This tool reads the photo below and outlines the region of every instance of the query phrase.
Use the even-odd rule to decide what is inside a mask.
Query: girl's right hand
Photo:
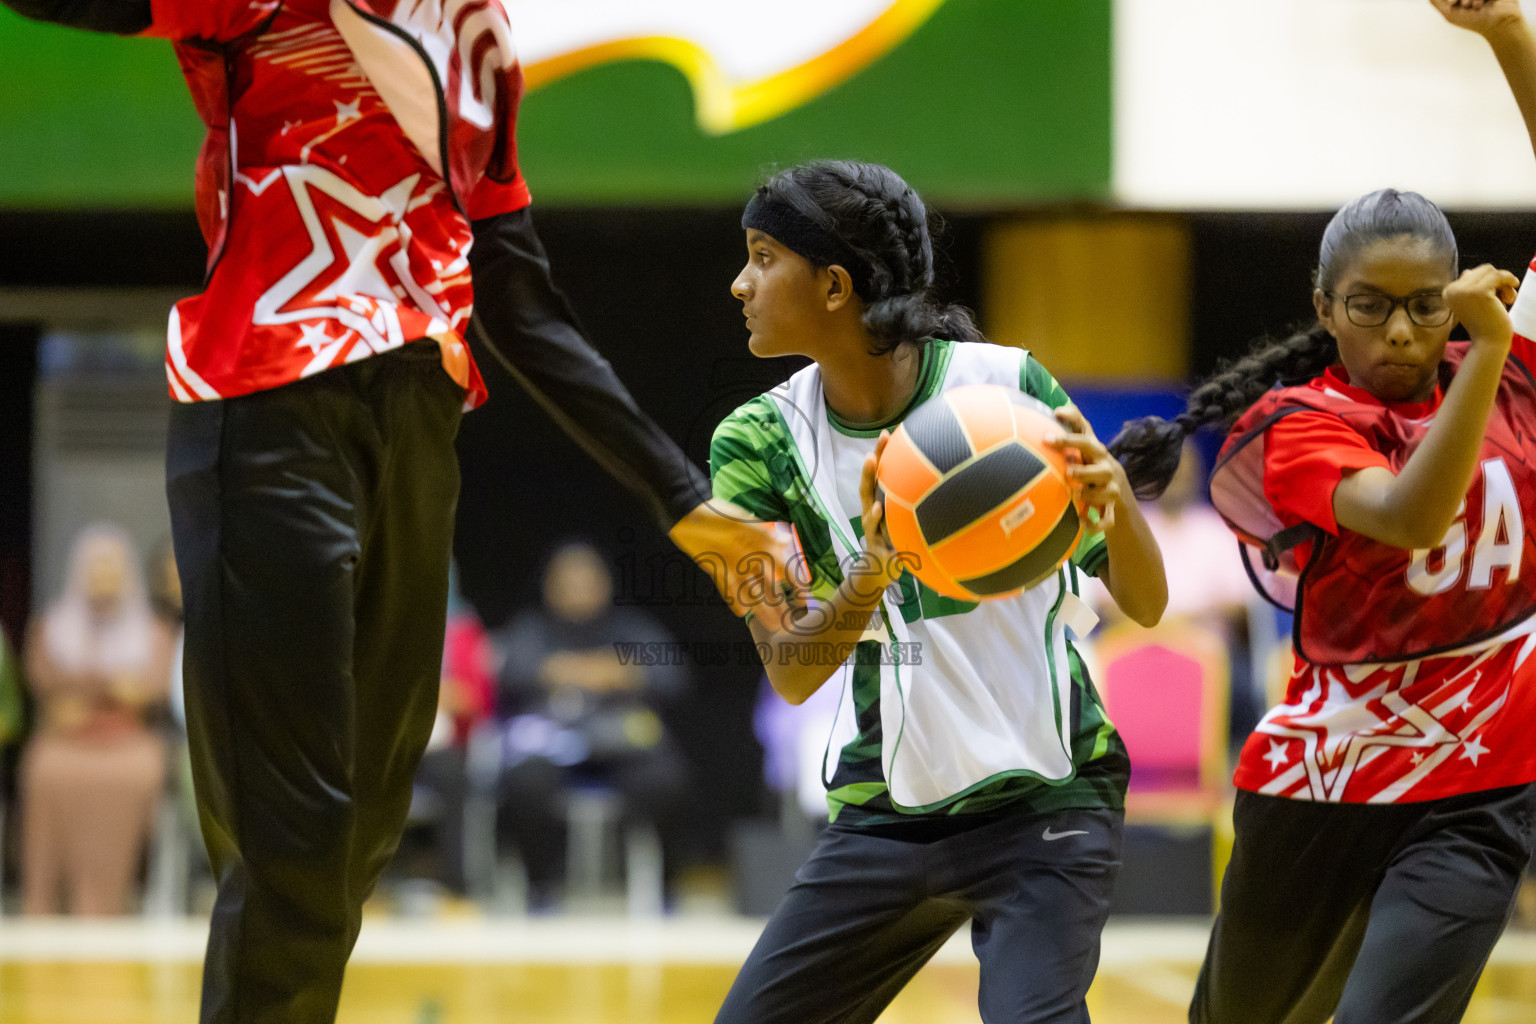
[[[723,598],[738,616],[752,611],[776,623],[785,609],[781,594],[798,590],[788,576],[794,549],[789,533],[779,533],[772,524],[761,522],[745,510],[724,499],[711,498],[697,505],[670,529],[669,538],[708,573]]]
[[[1514,332],[1507,307],[1514,302],[1520,282],[1513,274],[1485,264],[1466,271],[1456,280],[1445,288],[1444,295],[1454,317],[1465,328],[1474,343],[1485,342],[1508,346]]]

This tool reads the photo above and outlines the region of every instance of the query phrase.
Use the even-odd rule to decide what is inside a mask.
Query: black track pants
[[[1332,1016],[1336,1024],[1453,1024],[1461,1019],[1484,966],[1509,917],[1524,867],[1530,858],[1536,787],[1520,786],[1419,803],[1380,806],[1323,804],[1238,792],[1235,810],[1236,845],[1222,885],[1222,901],[1189,1014],[1192,1024],[1322,1024]]]
[[[205,965],[201,1018],[207,1024],[327,1024],[334,1019],[346,963],[360,927],[361,906],[397,846],[410,802],[412,779],[436,715],[452,531],[459,479],[454,444],[464,394],[441,369],[436,343],[419,342],[281,388],[223,401],[175,406],[168,443],[168,493],[186,610],[186,706],[197,803],[218,889]]]
[[[972,946],[981,966],[978,1008],[985,1024],[1088,1024],[1085,997],[1098,965],[1101,934],[1120,860],[1124,814],[1102,808],[1038,814],[1017,813],[926,843],[833,824],[825,830],[740,971],[716,1019],[716,1024],[870,1024],[960,925],[972,919]]]

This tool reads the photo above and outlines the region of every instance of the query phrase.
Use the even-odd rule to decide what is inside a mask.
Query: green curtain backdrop
[[[905,42],[849,80],[774,120],[723,136],[709,136],[696,127],[691,91],[681,71],[656,61],[629,61],[590,68],[554,82],[528,96],[520,118],[519,141],[525,171],[541,204],[685,204],[735,202],[768,167],[820,156],[848,156],[890,163],[939,204],[978,206],[1108,198],[1111,185],[1111,0],[949,0]],[[192,163],[202,133],[167,43],[97,37],[30,23],[0,8],[0,208],[149,208],[190,206]]]

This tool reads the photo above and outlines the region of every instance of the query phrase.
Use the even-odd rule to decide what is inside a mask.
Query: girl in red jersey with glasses
[[[1158,493],[1173,471],[1184,436],[1205,423],[1221,423],[1230,430],[1211,481],[1215,506],[1271,567],[1296,571],[1295,668],[1284,701],[1265,716],[1245,745],[1237,771],[1236,843],[1189,1017],[1199,1024],[1397,1024],[1459,1021],[1506,921],[1531,850],[1536,750],[1529,737],[1536,714],[1536,550],[1525,523],[1536,516],[1536,288],[1515,302],[1516,278],[1486,265],[1458,275],[1456,242],[1442,212],[1422,196],[1386,189],[1361,197],[1337,212],[1323,235],[1313,297],[1319,322],[1307,332],[1268,343],[1196,388],[1179,418],[1132,422],[1112,446],[1143,497]],[[1536,43],[1516,0],[1431,0],[1447,20],[1487,38],[1532,129],[1536,129]],[[1448,341],[1459,323],[1471,340]]]

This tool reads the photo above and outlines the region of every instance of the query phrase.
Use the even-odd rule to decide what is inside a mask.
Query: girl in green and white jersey
[[[1161,558],[1121,469],[1045,369],[1022,350],[986,344],[966,311],[933,303],[933,247],[924,203],[894,172],[878,165],[828,161],[781,171],[758,189],[743,217],[749,260],[734,283],[757,356],[805,355],[815,363],[733,412],[716,431],[710,454],[714,492],[766,520],[793,523],[809,566],[812,603],[796,616],[747,616],[775,690],[796,704],[826,684],[840,688],[841,702],[823,765],[832,821],[736,980],[717,1019],[724,1022],[872,1021],[919,967],[968,918],[982,971],[980,1006],[986,1022],[1088,1021],[1085,997],[1119,860],[1128,759],[1067,632],[1087,633],[1093,618],[1077,596],[1083,572],[1101,577],[1123,612],[1146,625],[1158,621],[1167,597]],[[1013,597],[976,604],[942,597],[902,570],[884,527],[874,476],[888,434],[913,408],[946,389],[979,382],[1015,387],[1054,409],[1064,429],[1058,443],[1080,457],[1072,470],[1094,523],[1068,564],[1040,585]]]

